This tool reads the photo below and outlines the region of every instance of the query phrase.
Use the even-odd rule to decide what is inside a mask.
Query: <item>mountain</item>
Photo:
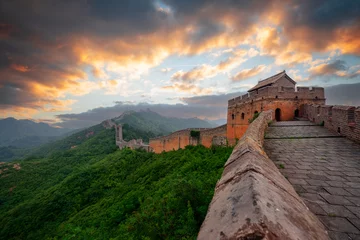
[[[149,131],[157,135],[165,135],[178,130],[189,128],[211,128],[217,125],[212,124],[207,121],[196,118],[180,118],[166,117],[159,114],[149,110],[145,111],[137,111],[139,112],[132,111],[128,111],[124,113],[118,117],[113,119],[116,123],[128,124],[134,128],[144,131]]]
[[[45,123],[41,123],[34,122],[30,120],[17,120],[13,118],[8,118],[0,120],[0,147],[8,146],[21,147],[30,147],[37,146],[50,141],[55,140],[67,133],[71,131],[70,129],[54,128]]]
[[[329,87],[325,88],[325,90],[326,104],[331,105],[345,105],[356,106],[360,106],[360,83],[356,83],[354,84],[342,84]]]
[[[208,149],[201,146],[190,146],[185,149],[157,154],[126,149],[119,150],[115,144],[115,128],[107,129],[98,124],[60,140],[39,147],[24,160],[0,164],[0,239],[195,239],[212,198],[215,185],[221,175],[224,164],[233,149],[225,147]],[[156,135],[149,131],[143,131],[123,123],[123,139],[142,138],[146,140]],[[141,114],[130,113],[129,116],[140,121],[146,121]],[[154,120],[149,125],[157,129]],[[157,118],[156,114],[149,114]]]
[[[214,127],[223,125],[227,123],[227,119],[223,118],[223,119],[221,118],[219,119],[211,120],[205,119],[205,121],[206,121],[213,125]]]

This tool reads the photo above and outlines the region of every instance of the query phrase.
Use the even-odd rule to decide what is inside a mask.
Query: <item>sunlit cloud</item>
[[[129,96],[155,89],[198,95],[199,91],[203,94],[210,94],[213,90],[206,85],[206,79],[214,79],[222,73],[224,78],[239,81],[253,77],[270,68],[291,68],[294,79],[298,81],[305,81],[326,76],[332,76],[343,79],[355,79],[359,74],[359,69],[353,69],[349,60],[346,64],[337,63],[347,56],[360,56],[360,23],[359,4],[355,1],[301,1],[293,0],[251,1],[245,4],[241,1],[210,2],[206,1],[132,1],[128,8],[122,8],[124,1],[105,4],[100,1],[82,1],[60,2],[55,5],[47,1],[9,1],[5,4],[0,4],[5,15],[0,18],[0,108],[3,115],[5,111],[21,112],[30,114],[51,109],[70,109],[73,102],[68,101],[75,97],[81,101],[81,97],[94,92],[109,95]],[[186,61],[193,57],[198,57],[197,66],[186,70],[166,64],[168,59],[177,59],[175,64],[186,65]],[[158,79],[151,73],[162,72],[165,79]],[[132,82],[143,83],[144,87],[136,90]],[[254,68],[241,67],[255,59]],[[265,57],[273,59],[271,66],[264,62]],[[322,58],[317,58],[315,53],[324,54]]]
[[[360,72],[360,69],[359,71],[356,65],[351,68],[348,67],[345,61],[340,60],[336,60],[336,61],[325,63],[320,64],[309,69],[309,73],[310,73],[312,77],[323,76],[336,76],[344,78],[354,78],[359,76]]]
[[[161,90],[165,91],[174,92],[178,92],[189,93],[195,95],[206,95],[212,93],[213,93],[214,89],[212,88],[202,88],[192,84],[174,83],[174,84],[166,86],[161,87]]]
[[[231,77],[232,81],[239,81],[247,79],[255,76],[259,74],[265,70],[266,68],[266,66],[264,65],[261,65],[254,67],[250,69],[244,69],[237,73],[233,76]]]

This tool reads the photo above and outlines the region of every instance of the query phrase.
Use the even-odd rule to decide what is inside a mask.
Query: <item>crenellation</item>
[[[334,106],[325,105],[325,99],[324,88],[318,87],[296,87],[296,83],[284,71],[260,82],[245,94],[229,100],[228,103],[227,124],[218,128],[210,129],[186,129],[178,131],[166,136],[155,138],[150,140],[150,144],[157,146],[155,152],[167,151],[184,147],[188,145],[201,144],[209,147],[214,141],[215,136],[220,140],[214,142],[223,142],[225,137],[228,144],[233,146],[241,138],[254,118],[257,113],[272,110],[272,118],[276,121],[290,121],[296,118],[304,117],[316,123],[338,132],[345,136],[350,136],[349,139],[360,139],[360,135],[358,127],[360,124],[360,113],[359,109],[354,107]],[[190,134],[191,130],[200,130],[200,139],[196,141],[190,138]]]
[[[323,125],[330,130],[348,138],[356,142],[360,142],[360,107],[356,108],[355,106],[339,106],[325,105],[307,104],[305,107],[307,115],[305,115],[308,119],[318,124]]]
[[[260,99],[262,100],[267,99],[307,99],[324,100],[325,98],[324,93],[324,89],[319,87],[314,87],[310,89],[309,87],[299,87],[295,88],[291,87],[278,87],[268,86],[238,97],[232,99],[227,102],[229,107],[233,106],[237,104],[245,104],[256,101]]]

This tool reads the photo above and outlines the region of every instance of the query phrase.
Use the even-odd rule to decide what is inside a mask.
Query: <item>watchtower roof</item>
[[[259,81],[258,84],[249,90],[247,91],[249,92],[268,86],[269,86],[275,83],[280,79],[283,77],[287,78],[287,79],[295,84],[297,83],[286,74],[285,70],[281,72],[263,80]]]

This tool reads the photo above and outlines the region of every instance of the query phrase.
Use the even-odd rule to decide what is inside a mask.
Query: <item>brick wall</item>
[[[325,127],[333,132],[337,132],[342,135],[352,140],[360,143],[360,107],[357,108],[353,106],[338,106],[324,105],[306,104],[305,107],[304,117],[305,117],[317,124],[324,124]]]
[[[280,109],[280,121],[286,121],[293,120],[295,116],[295,111],[298,110],[299,116],[302,116],[304,111],[304,105],[311,103],[317,103],[322,106],[325,102],[325,99],[321,99],[281,98],[274,98],[272,99],[266,98],[250,102],[243,104],[238,104],[232,105],[228,107],[227,124],[227,135],[228,141],[230,145],[235,145],[236,141],[241,138],[246,131],[249,124],[249,120],[253,118],[255,112],[260,112],[269,110],[273,110],[272,114],[273,119],[275,119],[275,115],[276,109]]]
[[[214,128],[202,128],[186,129],[178,131],[166,136],[151,139],[149,144],[155,153],[161,153],[162,151],[166,151],[177,150],[181,148],[184,148],[189,145],[196,145],[201,144],[207,147],[211,147],[211,145],[216,144],[222,145],[224,141],[222,137],[226,137],[226,125],[224,125]],[[193,130],[200,131],[200,137],[198,138],[191,137],[191,131]]]
[[[234,149],[228,160],[225,164],[223,173],[215,188],[214,195],[209,207],[206,217],[200,229],[197,240],[220,239],[287,239],[291,240],[306,239],[329,240],[324,227],[316,217],[309,210],[291,185],[279,171],[273,162],[267,156],[262,147],[264,135],[268,121],[272,119],[272,115],[271,110],[262,113],[249,127]]]

